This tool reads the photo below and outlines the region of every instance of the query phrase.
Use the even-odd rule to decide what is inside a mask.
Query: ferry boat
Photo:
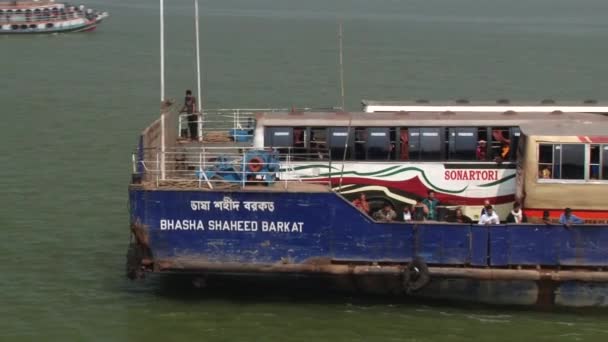
[[[0,1],[0,34],[28,34],[82,32],[95,30],[98,24],[108,17],[108,12],[101,12],[88,8],[83,5],[74,5],[67,3],[56,2],[53,0],[34,0],[30,1],[12,1],[4,2]]]
[[[184,273],[203,278],[230,276],[292,275],[322,277],[338,288],[495,304],[583,307],[607,307],[608,299],[608,118],[590,105],[584,113],[553,110],[508,111],[391,111],[367,113],[301,110],[206,110],[198,117],[196,137],[189,137],[188,116],[178,113],[177,107],[166,105],[160,117],[141,133],[132,160],[132,180],[129,187],[131,241],[127,255],[127,275],[139,279],[149,273],[165,274]],[[405,221],[400,212],[425,198],[431,189],[439,201],[433,220]],[[487,199],[497,210],[501,223],[489,225],[476,224]],[[504,222],[515,201],[521,204],[529,222],[514,224]],[[582,224],[559,224],[565,207],[584,220]],[[399,214],[393,221],[378,220],[374,213],[387,206]],[[454,223],[454,212],[459,209],[474,222]],[[370,208],[362,210],[352,202],[365,193]]]

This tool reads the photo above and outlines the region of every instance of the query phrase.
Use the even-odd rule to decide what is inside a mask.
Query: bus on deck
[[[320,112],[264,113],[257,115],[253,143],[255,148],[279,147],[307,157],[284,161],[280,177],[316,182],[326,180],[331,183],[334,189],[350,200],[365,192],[373,210],[389,203],[398,211],[426,197],[429,190],[434,190],[445,213],[458,207],[462,208],[465,215],[478,220],[485,199],[489,200],[504,221],[515,201],[520,202],[531,222],[539,221],[546,210],[555,221],[567,206],[589,223],[607,223],[608,217],[608,117],[594,113],[542,112],[509,112],[384,112],[366,113]]]

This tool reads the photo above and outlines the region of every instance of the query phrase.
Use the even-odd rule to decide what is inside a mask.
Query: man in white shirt
[[[498,216],[491,205],[487,205],[484,209],[485,209],[485,213],[480,217],[479,222],[480,225],[488,225],[497,224],[501,223]]]

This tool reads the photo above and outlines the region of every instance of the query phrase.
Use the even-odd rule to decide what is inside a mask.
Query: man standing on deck
[[[427,219],[430,220],[437,220],[437,214],[436,209],[439,203],[439,202],[435,197],[435,191],[433,190],[429,190],[428,193],[428,197],[421,202],[426,206],[428,210]]]
[[[180,113],[188,113],[187,120],[188,118],[189,135],[191,140],[197,140],[198,122],[199,115],[196,112],[196,103],[197,105],[196,99],[192,94],[192,90],[187,90],[184,102],[184,105],[180,111]]]

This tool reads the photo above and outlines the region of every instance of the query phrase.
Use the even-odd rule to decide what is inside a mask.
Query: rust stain
[[[130,225],[131,230],[135,237],[137,242],[141,245],[147,247],[149,247],[149,245],[148,226],[142,224],[139,220],[139,219],[135,222],[131,223],[131,227]]]

